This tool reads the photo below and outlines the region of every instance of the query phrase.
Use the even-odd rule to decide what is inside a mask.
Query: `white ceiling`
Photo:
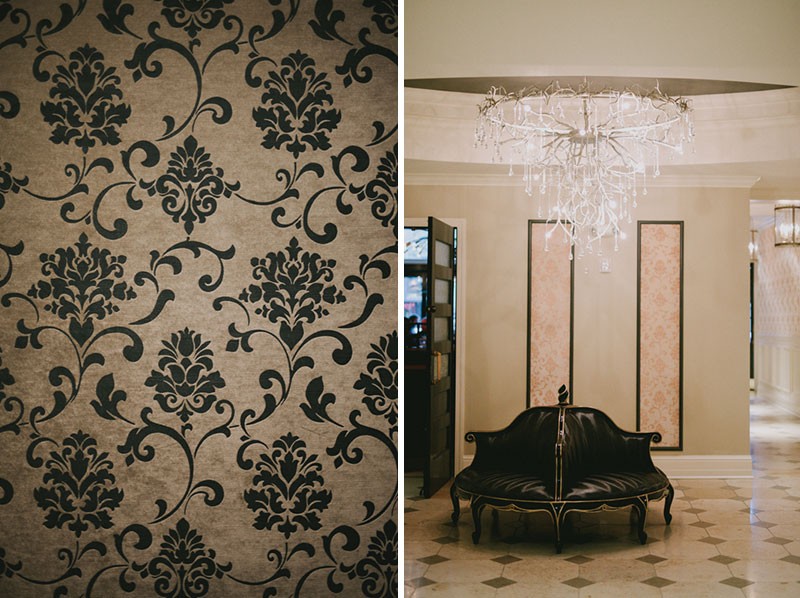
[[[414,86],[454,89],[451,84],[520,77],[553,80],[566,77],[674,78],[687,84],[671,93],[724,89],[694,79],[800,86],[800,2],[793,0],[727,0],[723,3],[674,0],[668,3],[637,0],[575,0],[568,2],[530,2],[526,0],[405,0],[405,79],[434,79]],[[695,154],[660,168],[666,185],[685,180],[693,184],[750,187],[752,217],[763,224],[770,216],[774,199],[800,199],[800,88],[698,96],[694,98],[697,135]],[[470,147],[479,95],[407,88],[405,107],[405,171],[407,183],[438,176],[474,179],[508,180],[508,166],[495,165]]]

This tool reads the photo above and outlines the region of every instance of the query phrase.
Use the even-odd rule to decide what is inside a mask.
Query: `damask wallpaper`
[[[793,247],[775,247],[774,229],[767,227],[758,232],[758,244],[759,260],[757,264],[756,288],[755,333],[758,338],[771,337],[781,340],[800,338],[800,253]]]
[[[397,596],[397,584],[397,2],[390,0],[0,0],[0,596],[112,597],[117,596]]]

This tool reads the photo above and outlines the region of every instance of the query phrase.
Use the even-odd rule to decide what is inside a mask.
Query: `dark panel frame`
[[[532,247],[532,225],[537,224],[548,224],[547,219],[528,219],[527,283],[527,302],[526,365],[526,408],[530,408],[531,374],[530,370],[531,362],[531,291],[533,282],[532,277],[531,253]],[[570,270],[570,328],[569,351],[569,373],[568,388],[570,395],[568,403],[572,404],[574,399],[573,392],[573,362],[574,340],[574,302],[575,258],[569,260]]]
[[[680,232],[680,288],[679,311],[679,419],[678,446],[671,447],[652,445],[652,450],[667,451],[682,451],[684,434],[684,411],[683,407],[684,387],[684,221],[662,221],[640,220],[637,223],[637,287],[636,362],[636,422],[637,430],[640,430],[641,420],[641,283],[641,256],[642,226],[647,225],[664,225],[679,226]]]

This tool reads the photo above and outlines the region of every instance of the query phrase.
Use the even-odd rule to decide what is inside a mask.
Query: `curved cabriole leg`
[[[473,501],[471,507],[474,525],[474,531],[472,537],[474,544],[478,544],[480,538],[481,532],[481,516],[482,512],[486,505],[479,501]]]
[[[563,509],[557,509],[551,506],[553,512],[556,554],[561,554],[563,547],[561,536],[561,527],[567,513]]]
[[[671,506],[674,496],[674,489],[671,483],[668,487],[668,492],[665,501],[664,514],[664,518],[667,525],[671,524],[672,516],[670,510]]]
[[[638,524],[637,529],[639,540],[642,545],[646,544],[647,539],[647,535],[644,528],[645,528],[647,509],[646,503],[642,503],[638,504],[635,504],[633,508],[636,510],[638,518]]]
[[[453,512],[451,516],[452,522],[456,526],[460,516],[460,504],[456,489],[455,481],[451,486],[450,491],[451,500],[453,505]]]

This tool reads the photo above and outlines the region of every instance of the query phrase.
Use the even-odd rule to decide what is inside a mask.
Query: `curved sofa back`
[[[559,409],[550,407],[534,407],[523,412],[505,429],[491,433],[476,434],[477,449],[472,467],[482,470],[504,470],[538,475],[547,482],[555,483],[556,471],[555,446],[559,425]]]

